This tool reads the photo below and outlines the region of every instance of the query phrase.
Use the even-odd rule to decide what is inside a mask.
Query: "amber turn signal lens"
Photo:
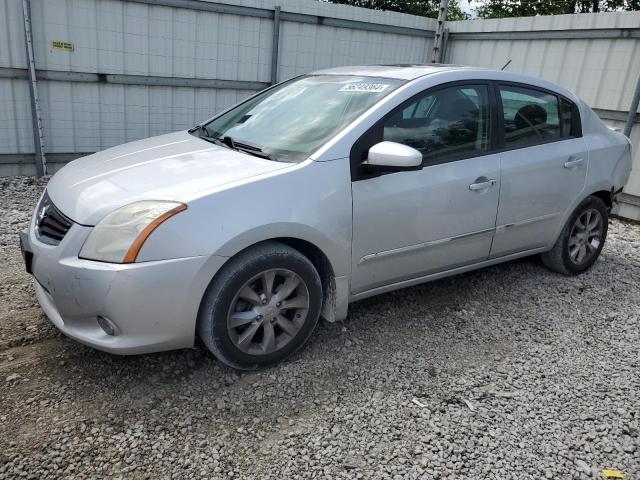
[[[134,263],[140,250],[151,233],[164,222],[178,213],[187,209],[187,205],[181,204],[176,207],[168,211],[157,218],[144,228],[139,234],[127,252],[123,260],[123,263]]]

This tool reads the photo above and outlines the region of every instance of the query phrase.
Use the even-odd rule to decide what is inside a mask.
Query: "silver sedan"
[[[71,162],[52,178],[21,241],[27,268],[33,274],[36,295],[47,316],[65,335],[101,350],[125,355],[193,346],[197,335],[222,362],[239,369],[257,368],[285,358],[305,344],[321,315],[330,322],[346,318],[349,303],[377,294],[538,253],[547,267],[566,275],[580,274],[596,261],[606,239],[609,213],[631,170],[630,144],[626,137],[607,128],[584,102],[562,87],[540,79],[503,72],[448,66],[370,66],[337,68],[304,75],[269,88],[192,129],[122,145]]]

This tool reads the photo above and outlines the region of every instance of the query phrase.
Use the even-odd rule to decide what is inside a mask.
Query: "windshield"
[[[211,121],[202,128],[200,134],[226,141],[227,146],[251,146],[253,152],[260,151],[268,158],[288,162],[301,162],[365,111],[403,83],[401,80],[371,77],[326,75],[315,75],[302,77],[285,83],[260,94]]]

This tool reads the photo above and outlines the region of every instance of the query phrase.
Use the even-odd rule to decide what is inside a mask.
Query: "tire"
[[[301,348],[311,335],[318,321],[321,309],[323,294],[320,276],[311,262],[297,250],[278,242],[269,241],[247,249],[228,261],[216,275],[205,293],[199,311],[197,325],[198,334],[210,351],[221,361],[230,367],[242,370],[253,370],[282,360]]]
[[[597,259],[604,245],[608,229],[608,211],[606,206],[600,198],[590,196],[578,205],[567,221],[564,227],[552,249],[540,255],[544,265],[551,270],[567,275],[577,275],[589,269]],[[594,231],[589,228],[583,229],[585,221],[590,225],[594,225]],[[599,218],[599,224],[595,224],[595,218]]]

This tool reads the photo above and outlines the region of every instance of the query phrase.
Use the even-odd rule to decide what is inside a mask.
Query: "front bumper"
[[[189,347],[193,345],[198,310],[201,299],[212,277],[227,258],[216,256],[203,256],[128,264],[115,264],[79,259],[78,253],[91,228],[74,224],[59,245],[53,246],[39,242],[35,237],[32,224],[28,234],[20,236],[25,252],[31,252],[31,266],[37,298],[46,315],[54,325],[66,335],[82,343],[103,351],[118,354],[135,354]],[[105,317],[116,326],[116,335],[109,335],[98,325],[98,316]]]

